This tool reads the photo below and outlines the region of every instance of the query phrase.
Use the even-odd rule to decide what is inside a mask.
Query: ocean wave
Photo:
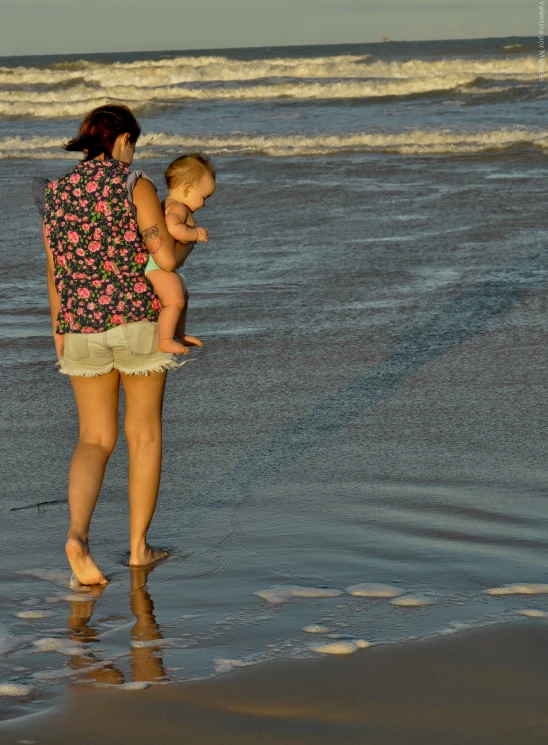
[[[471,77],[443,77],[436,78],[358,81],[344,81],[333,83],[280,83],[273,85],[254,85],[234,87],[225,86],[215,87],[168,87],[153,89],[144,89],[133,85],[114,87],[107,91],[83,85],[64,88],[46,92],[19,90],[0,91],[0,116],[24,116],[38,118],[61,118],[82,116],[94,107],[111,102],[124,103],[137,110],[162,103],[171,104],[192,101],[238,101],[261,100],[316,100],[357,99],[435,95],[454,92],[459,95],[486,95],[505,91],[501,86],[489,87],[484,79]]]
[[[294,136],[276,136],[260,137],[238,134],[216,137],[206,137],[149,133],[142,136],[139,140],[136,159],[159,159],[186,150],[203,150],[216,155],[233,154],[264,155],[274,157],[305,157],[350,152],[388,153],[406,155],[433,155],[472,154],[490,151],[504,151],[517,146],[529,146],[548,152],[548,130],[536,131],[521,129],[499,129],[481,132],[460,132],[444,130],[414,130],[392,134],[360,133],[340,135]],[[61,150],[61,141],[47,137],[36,137],[30,138],[12,137],[0,140],[0,159],[14,158],[41,159],[73,158],[74,156]]]
[[[137,87],[150,88],[188,83],[247,81],[272,78],[325,79],[373,78],[396,79],[485,76],[490,78],[532,76],[537,73],[537,61],[534,55],[522,56],[512,54],[506,59],[476,59],[454,58],[429,61],[417,59],[402,61],[389,61],[375,60],[369,56],[346,55],[311,58],[275,58],[259,60],[236,60],[223,57],[199,56],[157,60],[144,60],[127,63],[118,62],[109,64],[86,61],[59,64],[46,67],[0,67],[0,85],[52,86],[78,78],[83,78],[85,82],[106,89],[131,84]]]

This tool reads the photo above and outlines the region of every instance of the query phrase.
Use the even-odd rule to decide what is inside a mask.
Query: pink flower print
[[[136,233],[130,230],[126,230],[124,234],[124,239],[129,242],[134,241],[136,237]]]
[[[143,264],[147,262],[148,258],[146,253],[144,252],[140,252],[136,254],[135,258],[135,262],[139,264]]]
[[[116,325],[118,325],[122,324],[124,319],[122,315],[114,314],[113,314],[111,318],[111,322]]]
[[[62,207],[61,207],[57,210],[56,214],[58,217],[62,217],[64,213]]]
[[[64,191],[61,195],[61,199],[65,201],[69,200],[67,199],[69,198],[67,193],[65,192]]]
[[[101,201],[96,202],[95,207],[96,208],[94,208],[96,212],[105,213],[108,207],[108,203],[103,200],[99,200]]]
[[[77,309],[77,314],[80,316],[84,314],[84,311],[81,307]],[[78,327],[79,329],[79,324]]]
[[[93,236],[94,238],[94,240],[100,240],[102,233],[102,232],[99,228],[95,228]]]
[[[97,183],[93,181],[91,181],[86,184],[85,188],[86,192],[90,194],[96,191],[97,189]]]
[[[56,257],[56,260],[59,265],[63,267],[66,266],[66,257],[61,255]]]
[[[79,197],[80,197],[82,193],[80,188],[77,188],[73,190],[73,192],[74,196]]]
[[[70,178],[69,179],[70,183],[75,184],[79,183],[80,181],[80,175],[78,174],[71,174]]]
[[[102,284],[102,282],[100,280],[96,279],[92,281],[93,286],[97,288],[101,286]]]
[[[77,293],[79,297],[86,299],[90,297],[90,290],[87,288],[78,288],[78,289]]]
[[[79,202],[80,207],[85,208],[89,204],[89,200],[84,199],[80,199]]]
[[[103,269],[106,271],[110,271],[108,272],[114,271],[115,267],[115,266],[114,262],[110,261],[104,261],[103,264]]]
[[[82,229],[86,231],[87,232],[89,232],[91,225],[88,223],[82,223]]]
[[[111,301],[110,297],[107,295],[101,295],[98,300],[100,305],[108,305]]]
[[[114,248],[109,248],[107,251],[107,255],[109,258],[113,258],[115,256],[115,252]]]
[[[83,249],[79,248],[76,250],[76,254],[79,256],[85,256],[85,251]]]
[[[117,176],[112,179],[112,183],[117,184],[119,184],[121,181],[120,177]]]
[[[66,259],[70,261],[71,259],[72,261],[73,255],[70,251],[66,253]]]
[[[106,185],[105,185],[102,191],[102,196],[104,197],[108,196],[110,188],[108,184]]]
[[[151,305],[153,309],[154,310],[158,310],[158,311],[162,309],[162,306],[158,298],[156,297],[155,296],[152,300]]]
[[[118,304],[116,309],[119,311],[123,311],[125,309],[125,305],[124,301],[120,301]]]
[[[99,312],[97,310],[94,314],[94,318],[97,320],[101,320],[103,319],[103,315],[102,312]]]
[[[95,303],[91,302],[89,303],[88,303],[86,307],[90,310],[94,310],[95,308]]]
[[[64,316],[64,320],[69,323],[71,322],[71,314],[68,312],[66,312],[62,315]]]
[[[134,291],[138,293],[142,293],[146,292],[147,288],[146,284],[142,282],[136,282],[133,287]]]
[[[88,327],[83,327],[81,331],[83,333],[93,333],[94,331],[91,327],[87,326]]]
[[[92,252],[96,252],[100,250],[101,246],[100,242],[94,241],[90,241],[88,245],[88,249]]]
[[[106,292],[108,295],[112,295],[114,292],[114,287],[112,284],[108,284],[107,289],[106,287]]]
[[[77,243],[79,240],[79,236],[77,232],[75,231],[69,231],[68,234],[68,238],[71,243]]]

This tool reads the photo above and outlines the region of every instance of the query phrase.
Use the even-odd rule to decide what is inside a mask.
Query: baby
[[[178,241],[184,244],[199,242],[208,242],[208,231],[204,228],[195,226],[193,213],[205,205],[206,200],[214,193],[216,185],[214,168],[206,154],[194,153],[177,158],[170,164],[165,173],[166,183],[169,193],[163,204],[167,228],[170,234]],[[189,354],[188,345],[204,346],[198,338],[186,334],[185,328],[188,302],[188,294],[181,278],[176,272],[167,272],[159,268],[151,254],[145,269],[145,273],[152,284],[163,306],[158,318],[159,338],[159,351],[178,354]]]

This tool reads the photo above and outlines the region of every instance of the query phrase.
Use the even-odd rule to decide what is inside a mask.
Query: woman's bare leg
[[[90,524],[102,484],[106,466],[116,443],[117,435],[117,419],[119,388],[119,373],[114,370],[109,373],[95,377],[70,376],[79,416],[79,439],[70,465],[68,494],[70,513],[70,525],[66,547],[67,556],[73,572],[81,584],[88,585],[107,583],[105,577],[93,559],[88,542]]]
[[[167,552],[154,549],[147,544],[146,538],[156,505],[160,480],[162,453],[162,406],[165,383],[167,372],[149,374],[145,376],[121,374],[126,400],[126,411],[124,427],[128,444],[129,464],[129,480],[130,556],[129,562],[131,566],[145,565],[167,556]]]
[[[184,287],[181,278],[174,272],[167,272],[160,269],[155,269],[147,273],[147,277],[151,282],[156,293],[159,297],[163,306],[158,318],[159,341],[158,348],[162,352],[177,354],[189,354],[188,348],[174,338],[181,313],[185,307]]]
[[[183,285],[185,303],[178,320],[175,333],[176,337],[180,341],[186,346],[197,346],[202,347],[203,343],[199,338],[186,334],[186,320],[188,307],[189,295],[187,289]]]

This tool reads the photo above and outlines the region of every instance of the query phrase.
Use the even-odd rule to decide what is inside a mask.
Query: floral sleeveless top
[[[144,320],[156,321],[161,305],[144,273],[149,254],[141,238],[125,187],[130,171],[118,160],[91,160],[80,163],[65,176],[50,183],[46,189],[44,223],[55,266],[55,284],[60,300],[60,309],[57,320],[57,333],[99,333],[119,325]]]

